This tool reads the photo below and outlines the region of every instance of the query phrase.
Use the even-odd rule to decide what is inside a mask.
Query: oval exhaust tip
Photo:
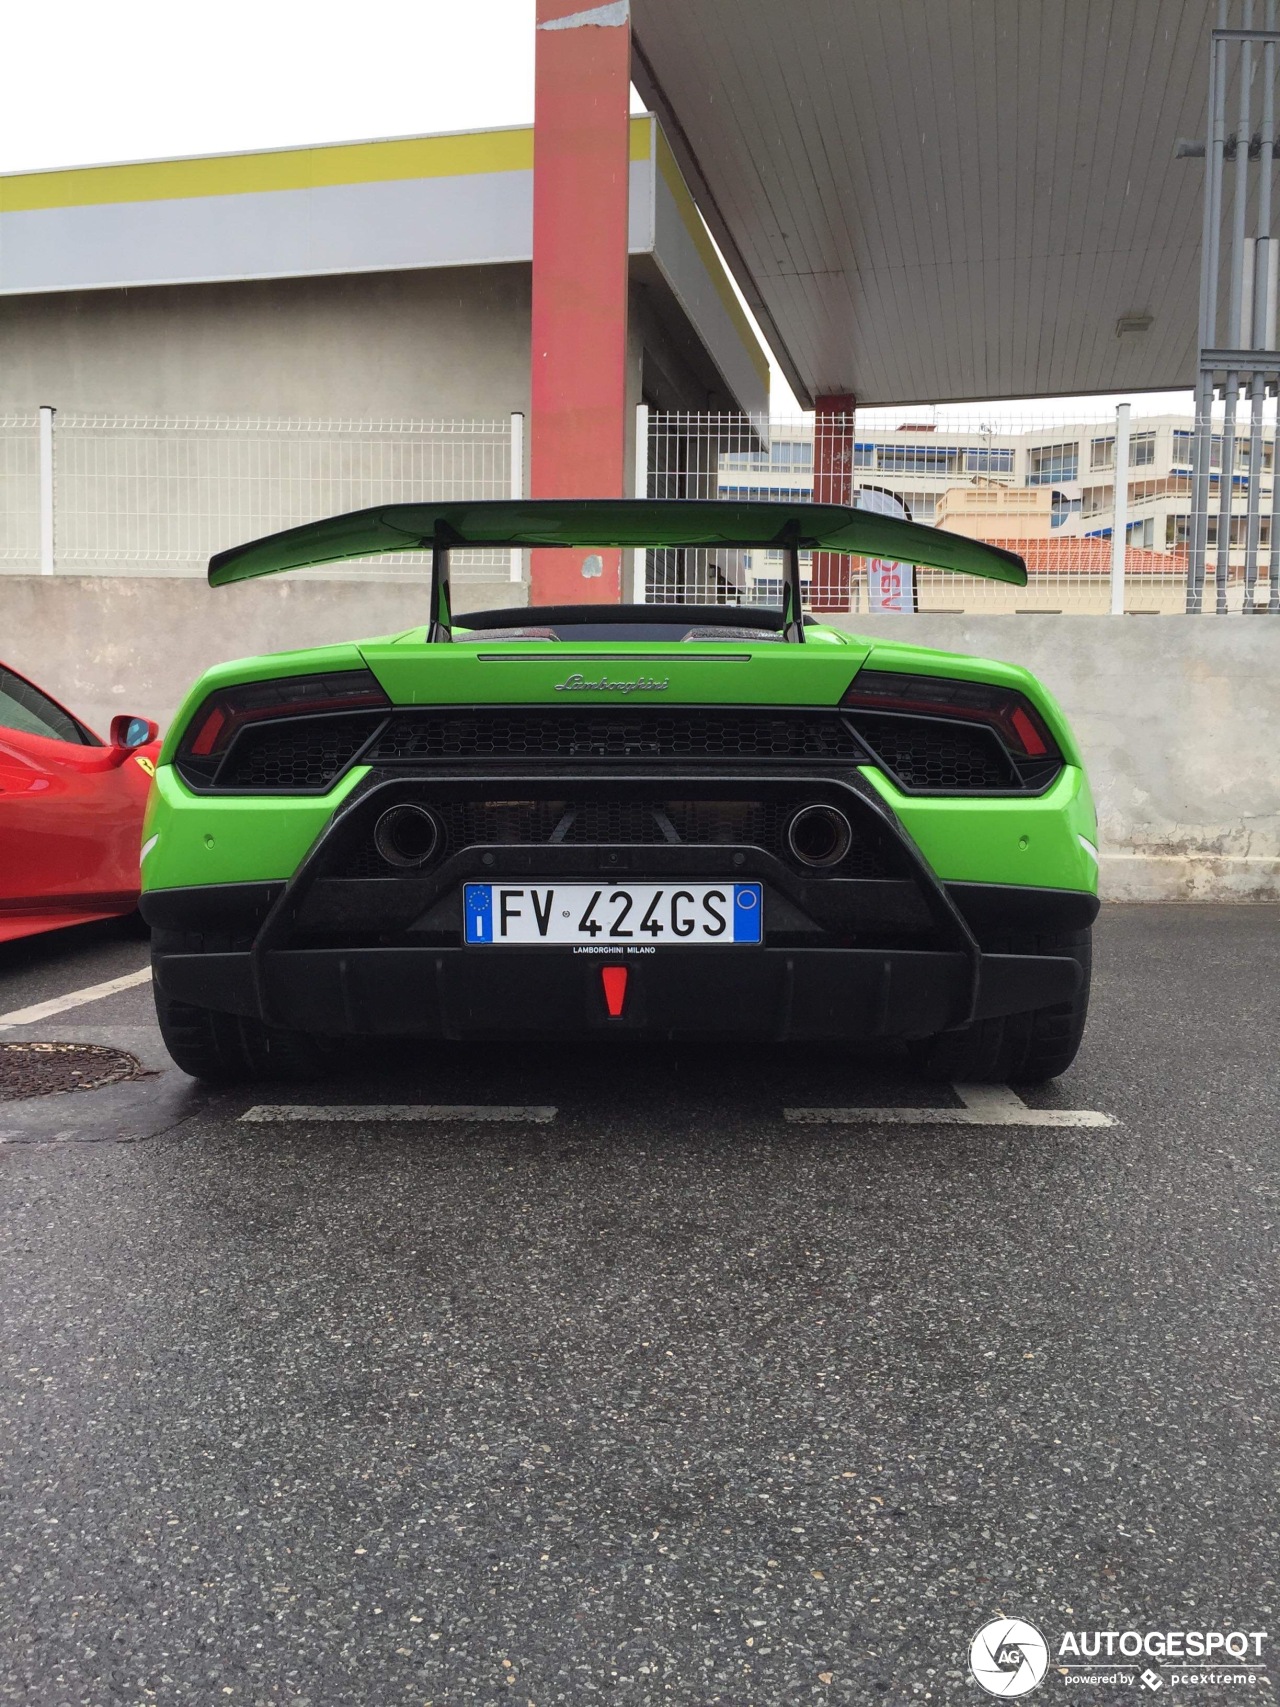
[[[402,803],[386,809],[376,821],[373,840],[376,850],[386,862],[400,869],[420,868],[431,860],[439,847],[441,837],[440,826],[434,814],[424,807],[410,803]]]
[[[789,820],[786,832],[787,846],[797,862],[809,868],[818,869],[834,866],[846,857],[853,843],[853,831],[847,816],[836,807],[823,804],[815,804],[800,808]]]

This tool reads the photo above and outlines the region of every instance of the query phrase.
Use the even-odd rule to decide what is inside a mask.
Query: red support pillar
[[[853,500],[853,455],[855,398],[848,394],[828,394],[815,398],[813,501],[817,503],[851,504]],[[809,605],[813,612],[844,612],[850,608],[851,561],[847,556],[833,553],[814,553]]]
[[[628,1],[536,0],[536,27],[531,369],[530,489],[531,497],[622,497],[624,492],[628,262],[630,31]],[[545,550],[532,552],[531,603],[617,602],[621,594],[619,551]]]

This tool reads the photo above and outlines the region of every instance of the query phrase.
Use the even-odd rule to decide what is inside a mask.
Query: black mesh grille
[[[575,807],[563,839],[569,845],[637,845],[663,843],[666,837],[652,806],[641,801],[588,801]]]
[[[724,845],[743,844],[761,846],[777,852],[783,847],[783,825],[794,807],[775,802],[724,800],[680,800],[664,802],[664,811],[681,843],[700,845]]]
[[[471,845],[543,844],[550,840],[566,814],[566,804],[562,801],[534,800],[511,800],[507,801],[458,801],[443,803],[435,808],[445,826],[449,852]]]
[[[958,793],[1013,789],[1020,787],[1020,779],[992,732],[958,724],[903,717],[881,717],[859,713],[856,720],[859,731],[886,766],[909,788]]]
[[[373,749],[371,762],[391,765],[437,759],[523,760],[560,759],[685,759],[689,760],[758,759],[841,759],[858,761],[861,747],[838,715],[820,713],[686,708],[668,711],[503,708],[460,712],[444,709],[403,714],[394,718]]]
[[[342,856],[332,856],[325,868],[326,876],[352,879],[393,879],[425,875],[422,871],[394,867],[380,855],[370,836],[367,842],[351,845]]]
[[[374,732],[382,718],[376,715],[302,718],[249,727],[241,733],[215,777],[218,789],[281,792],[325,787],[337,776]]]

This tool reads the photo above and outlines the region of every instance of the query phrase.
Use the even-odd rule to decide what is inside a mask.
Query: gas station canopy
[[[800,6],[760,0],[632,0],[634,80],[662,125],[718,243],[802,403],[824,394],[854,393],[859,405],[1188,387],[1195,377],[1202,163],[1174,157],[1178,138],[1204,138],[1210,0],[807,0]]]

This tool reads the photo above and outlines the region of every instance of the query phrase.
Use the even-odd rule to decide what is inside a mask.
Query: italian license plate
[[[762,885],[748,882],[647,884],[627,883],[466,884],[464,894],[465,943],[478,946],[589,946],[603,950],[631,945],[758,946],[762,943]]]

